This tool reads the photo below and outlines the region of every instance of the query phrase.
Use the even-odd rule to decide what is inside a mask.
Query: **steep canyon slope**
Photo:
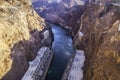
[[[39,15],[40,13],[41,17],[42,17],[46,20],[56,24],[62,25],[61,26],[71,30],[74,25],[77,29],[79,28],[77,28],[80,21],[79,22],[82,12],[83,14],[83,12],[85,8],[85,6],[83,5],[87,4],[88,0],[33,0],[33,5],[34,9],[38,12]]]
[[[77,1],[75,0],[65,0],[60,3],[61,2],[59,2],[56,7],[56,4],[54,4],[54,8],[50,5],[48,5],[49,2],[46,2],[49,0],[45,0],[45,2],[43,3],[47,4],[47,7],[46,6],[42,7],[39,8],[40,5],[39,4],[36,8],[35,6],[36,11],[40,14],[47,20],[51,22],[59,24],[66,28],[70,29],[73,37],[75,49],[81,49],[85,50],[86,59],[84,71],[84,80],[118,80],[120,79],[119,75],[120,75],[120,32],[120,7],[112,4],[113,2],[117,2],[118,4],[119,0],[89,0],[90,3],[87,5],[82,6],[78,5],[77,6],[73,3]],[[84,36],[81,37],[80,34],[82,32]],[[70,4],[72,4],[72,8],[71,6]],[[37,0],[40,1],[42,0]],[[55,0],[50,0],[53,1]]]
[[[42,31],[44,28],[44,20],[38,16],[38,15],[32,8],[31,2],[28,0],[1,0],[0,3],[0,80],[3,76],[3,80],[17,80],[21,78],[21,77],[25,72],[28,67],[28,61],[33,59],[35,57],[37,48],[40,47],[40,38],[39,31]]]
[[[75,46],[75,47],[79,49],[83,49],[83,47],[84,47],[86,58],[85,66],[84,70],[84,80],[119,80],[120,78],[120,42],[120,7],[118,6],[113,6],[115,5],[105,3],[103,4],[97,3],[99,4],[89,4],[83,14],[81,18],[81,22],[79,31],[78,32],[82,31],[84,35],[84,37],[82,37],[81,41],[76,40],[79,38],[75,38],[74,42],[77,41],[78,41]]]
[[[120,80],[120,26],[120,7],[109,4],[107,3],[118,1],[120,0],[90,0],[98,4],[91,3],[87,5],[82,6],[84,5],[79,4],[80,2],[76,0],[65,0],[61,2],[59,1],[61,0],[34,0],[33,5],[36,11],[46,20],[54,23],[59,24],[66,28],[70,29],[73,37],[75,49],[81,49],[85,50],[86,59],[84,71],[84,80]],[[20,80],[23,75],[29,66],[28,61],[30,61],[34,59],[39,48],[44,45],[48,45],[45,40],[44,42],[43,39],[44,35],[40,35],[45,27],[44,20],[40,17],[38,15],[33,9],[30,1],[28,0],[1,0],[0,3],[0,79],[7,80]],[[84,36],[80,37],[78,33],[82,32]],[[51,1],[54,1],[54,4],[50,5]],[[42,2],[42,4],[38,5],[37,2]],[[55,6],[58,5],[59,3],[59,6]],[[42,6],[45,5],[47,6]]]

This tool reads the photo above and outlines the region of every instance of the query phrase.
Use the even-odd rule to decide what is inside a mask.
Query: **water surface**
[[[46,77],[46,80],[61,80],[61,78],[63,74],[69,59],[70,59],[71,55],[72,55],[73,51],[72,39],[67,30],[57,25],[52,25],[51,28],[52,26],[52,31],[54,35],[54,41],[52,45],[52,51],[53,51],[55,55],[51,64],[50,68]]]

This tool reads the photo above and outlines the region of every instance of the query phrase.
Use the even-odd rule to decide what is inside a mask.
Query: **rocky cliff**
[[[99,4],[89,4],[83,14],[81,18],[81,22],[79,31],[78,32],[82,31],[84,35],[81,40],[76,46],[76,48],[80,49],[84,48],[86,57],[84,76],[84,80],[119,80],[120,78],[120,42],[120,29],[119,31],[120,25],[120,8],[119,6],[115,6],[111,4],[101,4],[97,3]],[[77,41],[78,37],[77,39],[76,37],[74,41]]]
[[[80,22],[79,20],[80,20],[81,15],[83,12],[85,8],[85,6],[84,6],[87,2],[89,0],[33,0],[33,6],[34,8],[41,16],[42,17],[46,20],[56,24],[58,24],[68,29],[72,30],[72,27],[76,28],[74,30],[74,31],[75,33],[77,28],[78,29]],[[75,34],[74,32],[73,35]]]
[[[31,2],[28,0],[1,0],[0,3],[0,80],[3,76],[3,80],[20,80],[20,79],[25,72],[28,67],[28,61],[32,60],[35,57],[37,50],[40,46],[40,42],[42,38],[40,36],[40,31],[42,31],[44,27],[44,20],[37,15],[37,14],[32,8]]]

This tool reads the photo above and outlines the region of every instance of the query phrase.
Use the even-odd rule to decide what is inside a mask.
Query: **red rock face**
[[[84,37],[81,42],[84,42],[86,47],[85,50],[86,53],[84,54],[86,55],[85,70],[84,75],[85,73],[84,80],[119,80],[120,78],[120,43],[120,34],[118,30],[120,22],[119,23],[120,15],[120,8],[115,6],[107,5],[88,5],[88,8],[87,8],[82,16],[81,22],[81,26],[80,31],[82,31],[84,33]]]

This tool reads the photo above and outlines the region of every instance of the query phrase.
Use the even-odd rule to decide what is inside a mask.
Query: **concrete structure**
[[[84,35],[82,32],[78,32],[76,36],[75,36],[73,40],[74,44],[74,46],[78,49],[77,45],[78,46],[80,47],[80,46],[79,42],[80,44]]]
[[[23,77],[22,80],[45,80],[45,77],[47,73],[49,67],[53,57],[53,53],[51,51],[48,47],[42,47],[38,52],[37,56],[33,61],[29,63],[30,65],[27,71]]]
[[[119,22],[118,30],[120,33],[120,19]]]
[[[80,50],[76,50],[76,54],[74,56],[70,61],[68,64],[68,65],[63,75],[62,80],[82,80],[83,78],[83,73],[82,69],[84,65],[85,58],[84,53],[84,51]]]
[[[48,39],[48,38],[50,35],[49,30],[45,30],[47,31],[44,31],[43,36],[44,34],[44,39]]]
[[[120,2],[118,3],[111,3],[115,6],[116,6],[120,7]]]

